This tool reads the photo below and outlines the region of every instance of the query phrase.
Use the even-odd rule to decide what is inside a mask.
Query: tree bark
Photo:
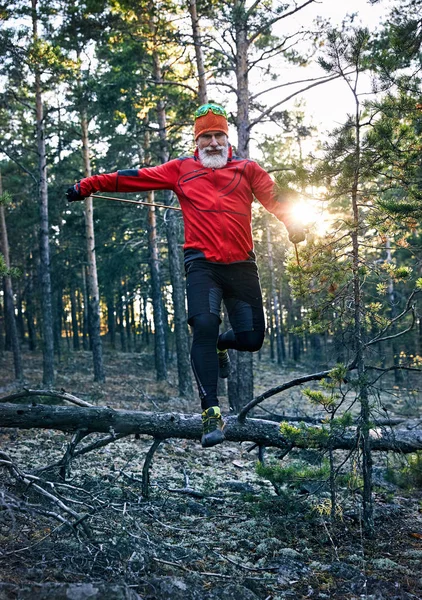
[[[206,104],[208,101],[206,80],[203,54],[202,47],[201,33],[199,24],[199,20],[197,12],[197,5],[196,0],[187,0],[188,8],[191,19],[193,40],[195,51],[198,80],[198,99],[200,104]]]
[[[96,262],[95,241],[93,210],[93,201],[91,197],[85,198],[85,224],[87,248],[88,272],[88,289],[90,309],[90,325],[89,330],[93,355],[94,381],[105,382],[105,377],[100,326],[101,324],[100,309],[100,301]],[[89,151],[88,122],[86,111],[83,109],[81,112],[81,125],[82,135],[83,157],[85,177],[91,177],[91,169]]]
[[[244,0],[234,0],[233,14],[235,21],[236,51],[236,72],[237,106],[237,116],[236,121],[238,138],[237,153],[240,157],[249,158],[250,121],[249,123],[249,86],[248,75],[249,71],[248,58],[248,47],[249,49],[247,30],[247,17]]]
[[[43,105],[40,71],[36,67],[35,74],[36,125],[39,179],[39,188],[40,238],[40,270],[43,340],[43,381],[45,385],[50,386],[54,384],[54,348],[52,302],[50,266],[49,231],[47,173]],[[38,31],[37,0],[32,0],[32,14],[33,42],[38,42]]]
[[[4,308],[5,318],[8,322],[11,344],[13,355],[15,379],[19,381],[23,380],[23,372],[21,352],[14,307],[14,299],[12,281],[10,274],[6,274],[4,278],[4,289],[5,293]],[[10,270],[10,263],[8,239],[4,205],[0,201],[0,237],[1,249],[4,259],[6,268]],[[0,197],[3,193],[1,174],[0,172]]]
[[[71,432],[82,428],[87,432],[138,434],[149,435],[159,439],[176,438],[200,440],[202,433],[201,418],[199,414],[153,413],[140,411],[116,410],[106,407],[71,407],[40,405],[18,405],[5,403],[0,405],[0,420],[3,427],[26,429],[39,428]],[[235,417],[225,417],[226,424],[225,431],[226,441],[237,442],[250,441],[261,445],[283,448],[296,447],[300,448],[315,447],[315,438],[308,442],[305,435],[295,441],[287,440],[280,434],[279,423],[260,419],[247,419],[242,423]],[[422,429],[412,429],[383,430],[377,429],[368,431],[368,442],[372,450],[411,453],[422,449]],[[340,436],[331,437],[325,442],[321,441],[318,447],[349,450],[356,448],[360,442],[359,434],[353,429]]]

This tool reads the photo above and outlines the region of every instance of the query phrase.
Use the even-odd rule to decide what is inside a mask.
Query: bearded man
[[[110,174],[96,175],[84,179],[67,190],[68,201],[81,200],[95,192],[135,192],[153,190],[170,189],[178,196],[183,215],[185,230],[184,252],[188,308],[188,322],[193,328],[191,362],[198,388],[202,410],[203,433],[201,441],[203,447],[211,447],[224,441],[224,425],[217,396],[218,377],[227,378],[230,370],[228,349],[253,352],[261,348],[265,333],[265,323],[261,291],[253,246],[251,222],[251,208],[254,197],[269,211],[287,226],[290,241],[297,243],[305,239],[303,229],[293,223],[290,214],[290,203],[286,197],[280,197],[270,176],[254,161],[233,156],[228,139],[228,124],[226,110],[218,104],[209,103],[199,107],[195,113],[194,133],[196,149],[193,157],[182,157],[154,167],[118,171]],[[228,312],[231,328],[219,335],[221,304],[223,300]]]

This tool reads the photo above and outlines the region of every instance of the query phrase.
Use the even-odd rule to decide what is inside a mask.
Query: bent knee
[[[255,352],[260,350],[263,344],[264,339],[265,335],[265,331],[249,331],[245,332],[237,333],[236,337],[240,346],[243,351]]]
[[[219,325],[220,321],[216,315],[209,313],[201,313],[192,318],[191,322],[195,339],[202,338],[213,338],[218,336]]]

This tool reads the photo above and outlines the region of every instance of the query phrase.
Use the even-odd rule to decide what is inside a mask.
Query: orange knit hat
[[[224,108],[216,104],[209,103],[198,108],[195,114],[194,136],[196,141],[199,136],[211,131],[220,131],[224,133],[228,136],[228,127],[227,114]]]

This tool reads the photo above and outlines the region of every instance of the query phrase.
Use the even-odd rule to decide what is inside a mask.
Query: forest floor
[[[366,599],[422,599],[422,474],[413,486],[405,485],[409,466],[383,454],[374,457],[375,535],[370,539],[362,530],[361,489],[355,474],[358,464],[350,460],[340,468],[337,521],[331,522],[329,514],[330,496],[325,479],[309,479],[296,469],[289,482],[277,489],[257,472],[257,450],[248,443],[227,443],[204,451],[198,442],[174,439],[161,443],[153,459],[149,499],[142,498],[141,481],[143,463],[152,438],[129,436],[74,460],[65,482],[56,470],[39,471],[62,457],[71,436],[57,431],[0,429],[0,447],[22,473],[40,476],[39,484],[79,515],[88,515],[76,528],[57,521],[57,515],[75,522],[57,503],[40,494],[35,485],[26,485],[0,465],[0,599],[46,598],[45,589],[56,589],[52,597],[61,598],[57,584],[83,584],[62,598],[141,598],[145,600],[199,600]],[[171,371],[168,384],[155,383],[151,353],[128,354],[105,351],[107,379],[104,385],[93,383],[89,352],[66,353],[57,366],[57,387],[99,406],[163,412],[198,413],[198,400],[178,398],[175,371]],[[391,416],[420,419],[422,408],[422,396],[390,382],[390,389],[384,388],[382,401]],[[286,370],[264,358],[255,362],[256,394],[312,369],[298,367]],[[263,407],[273,413],[310,416],[319,414],[297,390],[270,399]],[[266,450],[266,465],[321,465],[321,455],[315,450],[295,450],[281,461],[280,450]],[[41,388],[42,356],[26,352],[24,360],[27,387]],[[0,396],[15,392],[10,352],[0,355]],[[95,595],[104,583],[114,587],[114,593]],[[339,466],[344,457],[340,451],[335,458]],[[227,399],[222,399],[223,412],[228,412]]]

